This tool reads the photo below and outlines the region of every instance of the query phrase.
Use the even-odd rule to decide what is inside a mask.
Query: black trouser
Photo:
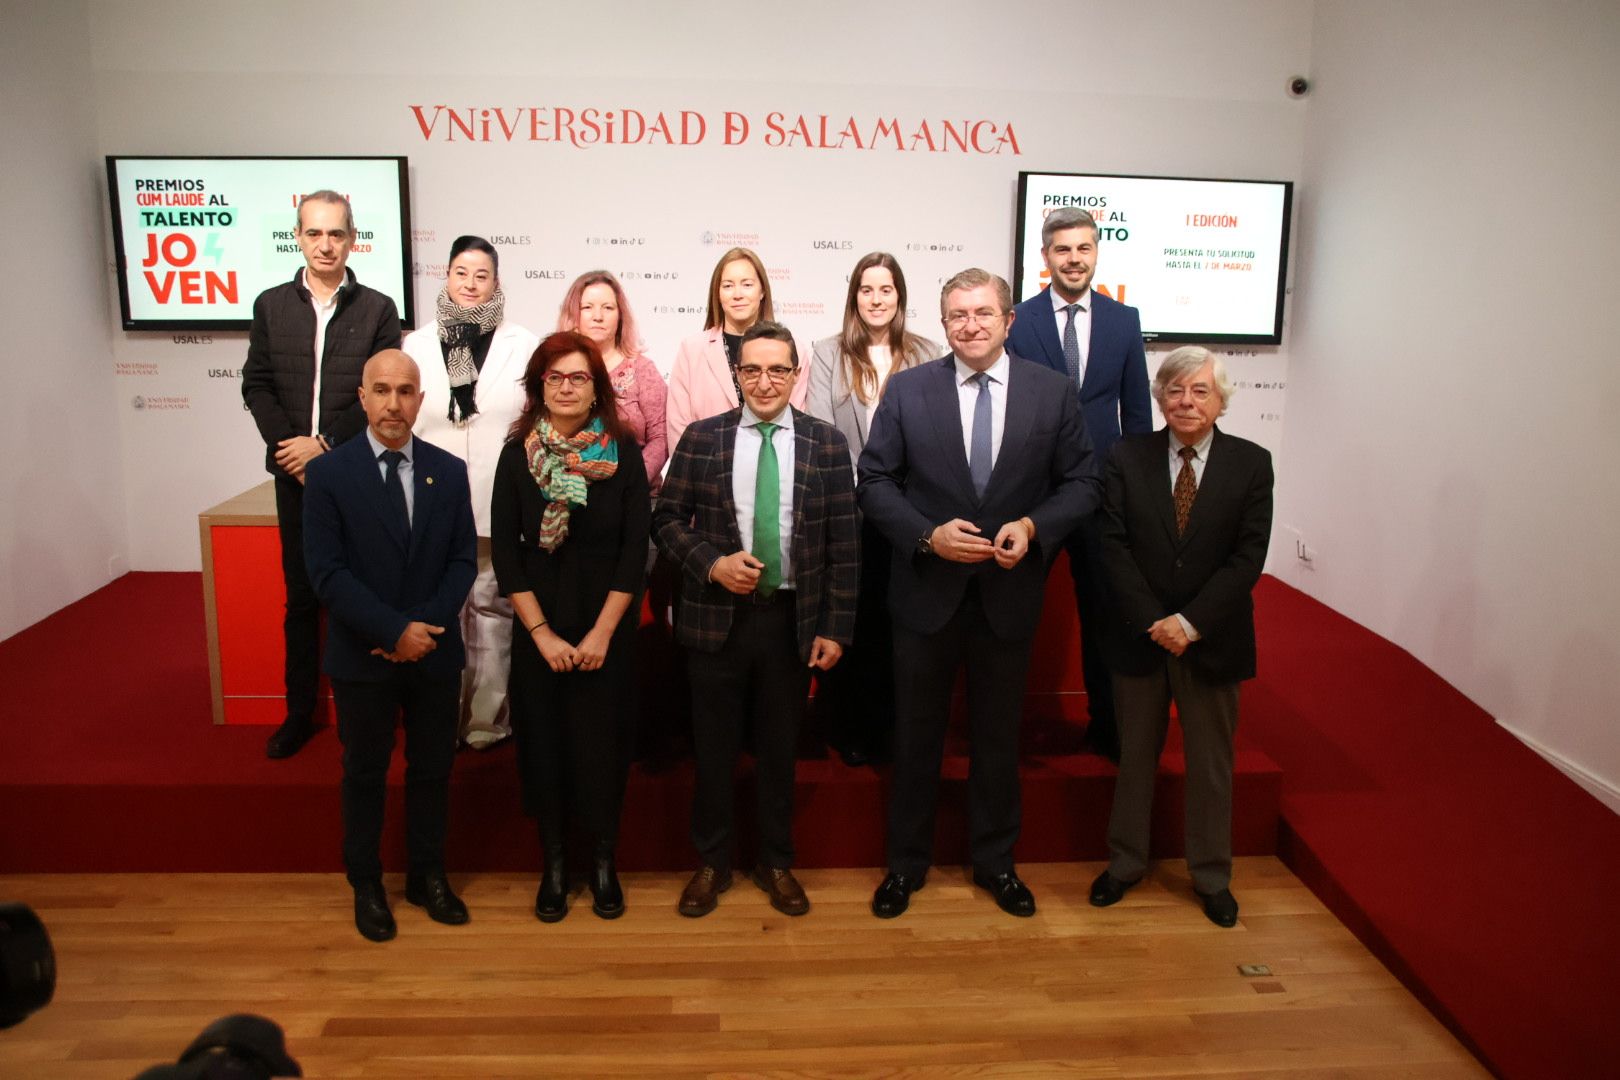
[[[315,709],[319,668],[319,602],[309,579],[304,559],[302,517],[303,484],[279,473],[274,483],[286,600],[284,622],[284,676],[287,719],[296,723],[311,723]]]
[[[382,682],[332,681],[343,753],[342,801],[344,824],[343,853],[350,884],[378,881],[382,873],[379,848],[383,826],[387,775],[394,745],[396,723],[402,719],[405,733],[405,799],[408,869],[413,876],[443,870],[451,769],[456,751],[460,674],[429,678],[414,664],[402,664]]]
[[[1117,740],[1117,732],[1112,674],[1105,658],[1103,635],[1109,605],[1105,566],[1102,559],[1100,537],[1102,514],[1098,512],[1086,516],[1066,541],[1080,627],[1081,662],[1089,716],[1088,734],[1095,743],[1108,743]]]
[[[1018,767],[1020,729],[1032,638],[1009,640],[997,637],[985,616],[976,583],[970,583],[960,606],[941,630],[926,635],[894,624],[896,719],[893,784],[888,815],[888,866],[892,872],[914,877],[925,873],[932,861],[936,805],[952,693],[959,668],[966,669],[970,751],[969,792],[969,846],[973,868],[990,876],[1011,870],[1021,819],[1021,793]]]
[[[888,608],[887,594],[891,568],[891,547],[868,518],[862,528],[861,573],[854,638],[838,664],[830,671],[817,673],[817,711],[823,735],[836,750],[884,754],[888,749],[894,726],[892,626]]]
[[[792,819],[797,741],[808,688],[809,670],[798,654],[794,593],[783,589],[767,602],[738,598],[729,637],[718,652],[687,651],[692,694],[696,782],[691,828],[692,840],[704,864],[726,872],[731,868],[734,770],[748,716],[753,715],[760,865],[788,869],[793,863]]]
[[[540,655],[536,645],[515,620],[510,698],[525,812],[537,819],[548,854],[560,850],[571,824],[577,824],[591,841],[597,854],[612,854],[616,845],[630,757],[629,742],[636,674],[634,632],[615,632],[602,668],[594,671],[553,672]],[[584,636],[560,631],[570,642]]]

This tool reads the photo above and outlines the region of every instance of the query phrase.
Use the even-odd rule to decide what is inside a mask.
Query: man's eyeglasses
[[[762,377],[768,378],[773,385],[783,385],[793,376],[795,369],[791,367],[781,366],[762,367],[755,365],[741,365],[736,369],[740,382],[751,384],[757,384]]]

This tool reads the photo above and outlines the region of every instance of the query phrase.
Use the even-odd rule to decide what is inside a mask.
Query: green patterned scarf
[[[530,471],[548,503],[543,514],[538,542],[543,551],[554,551],[567,538],[571,508],[587,504],[589,484],[613,476],[618,466],[618,443],[608,435],[600,418],[594,418],[575,435],[566,437],[557,432],[546,417],[540,417],[534,430],[525,438],[524,448]]]

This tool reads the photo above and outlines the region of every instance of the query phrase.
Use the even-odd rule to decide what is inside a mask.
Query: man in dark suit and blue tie
[[[811,671],[832,669],[852,639],[859,578],[859,525],[846,441],[839,429],[788,404],[801,370],[792,333],[779,324],[761,320],[743,334],[736,374],[744,400],[740,408],[689,425],[674,451],[652,518],[657,544],[681,572],[681,598],[675,625],[676,641],[687,650],[692,691],[696,778],[691,835],[702,864],[683,891],[677,910],[688,918],[707,915],[731,884],[733,776],[746,718],[753,707],[759,851],[752,879],[779,912],[795,916],[807,913],[810,903],[793,875],[792,816],[797,742]]]
[[[1050,276],[1049,288],[1019,305],[1006,347],[1015,355],[1045,365],[1067,376],[1078,397],[1100,470],[1120,436],[1151,432],[1152,415],[1139,312],[1092,289],[1100,237],[1092,215],[1080,208],[1061,208],[1048,215],[1042,225],[1042,256]],[[1066,543],[1081,629],[1081,659],[1089,713],[1087,738],[1094,749],[1117,762],[1119,750],[1110,673],[1101,636],[1107,603],[1106,576],[1101,558],[1099,514],[1085,517]]]
[[[304,554],[313,587],[329,614],[324,664],[334,692],[343,757],[344,860],[354,894],[356,927],[368,940],[387,941],[397,932],[383,887],[379,852],[387,779],[396,723],[403,719],[406,759],[407,901],[425,908],[433,920],[455,926],[469,921],[466,907],[451,889],[444,871],[449,779],[455,752],[460,679],[465,655],[457,616],[476,575],[476,535],[466,466],[459,458],[411,436],[421,401],[418,366],[403,351],[392,349],[375,354],[365,365],[358,394],[368,422],[364,437],[351,439],[307,463],[304,499]]]
[[[888,817],[888,873],[872,900],[874,914],[886,918],[901,915],[932,864],[934,820],[951,693],[959,667],[967,672],[970,745],[970,850],[975,883],[989,891],[1003,910],[1017,916],[1034,915],[1035,899],[1016,874],[1013,857],[1021,816],[1018,739],[1028,665],[1051,558],[1078,521],[1097,507],[1101,488],[1077,398],[1061,375],[1006,353],[1007,328],[1015,319],[1005,280],[974,268],[955,275],[943,288],[940,307],[952,354],[893,375],[875,413],[859,466],[859,505],[894,548],[889,596],[894,623],[896,718],[894,776]]]

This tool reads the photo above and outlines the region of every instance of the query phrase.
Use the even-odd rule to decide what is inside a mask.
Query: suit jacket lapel
[[[1224,436],[1216,427],[1208,450],[1203,472],[1189,516],[1187,528],[1180,541],[1184,545],[1191,542],[1201,524],[1208,518],[1211,511],[1206,507],[1219,505],[1222,498],[1222,492],[1229,482],[1231,477],[1229,457],[1219,450]]]
[[[416,440],[414,448],[413,473],[413,495],[409,552],[417,550],[425,534],[427,520],[434,510],[434,475],[425,461],[420,440]]]
[[[1081,381],[1082,392],[1087,382],[1093,382],[1093,372],[1096,366],[1093,362],[1096,358],[1112,355],[1104,342],[1110,331],[1111,314],[1106,306],[1099,302],[1098,295],[1094,287],[1090,290],[1090,331],[1085,366]]]
[[[733,488],[734,470],[733,466],[736,440],[741,413],[727,413],[719,431],[720,446],[718,482],[720,490],[718,494],[723,508],[727,532],[734,544],[733,551],[747,547],[741,539]]]
[[[733,382],[729,362],[726,355],[722,329],[716,328],[711,331],[712,335],[707,352],[711,361],[706,365],[711,377],[722,392],[722,396],[733,407],[740,406],[736,387]]]
[[[1057,328],[1057,321],[1051,303],[1050,286],[1040,294],[1044,304],[1038,312],[1032,316],[1036,322],[1036,337],[1048,357],[1048,363],[1061,372],[1066,372],[1067,366]]]
[[[1020,465],[1024,458],[1023,451],[1028,440],[1030,427],[1036,411],[1035,390],[1031,382],[1016,371],[1017,365],[1009,361],[1006,406],[1001,443],[986,491],[986,495],[996,487],[999,478]]]
[[[521,371],[514,374],[508,373],[516,354],[510,347],[515,331],[509,324],[503,323],[496,329],[483,369],[479,374],[475,389],[475,400],[482,409],[489,396],[502,381],[514,382],[521,378]],[[519,362],[526,364],[528,357],[522,357]]]
[[[968,504],[977,505],[978,501],[970,473],[964,445],[956,378],[954,352],[936,362],[937,374],[925,384],[925,398],[934,427],[938,445],[937,460],[943,461],[958,483]]]
[[[794,452],[793,510],[791,546],[796,550],[799,537],[804,534],[803,523],[812,474],[813,456],[815,451],[809,418],[791,409],[795,437]]]
[[[1153,442],[1154,451],[1146,465],[1148,472],[1145,489],[1154,493],[1153,501],[1158,508],[1160,517],[1172,545],[1180,544],[1180,537],[1177,531],[1173,493],[1169,471],[1169,429],[1165,428],[1155,432]]]
[[[388,498],[383,468],[372,455],[370,442],[363,433],[354,438],[359,444],[356,448],[356,465],[360,487],[377,518],[383,532],[405,551],[410,538],[397,518],[397,511]]]

